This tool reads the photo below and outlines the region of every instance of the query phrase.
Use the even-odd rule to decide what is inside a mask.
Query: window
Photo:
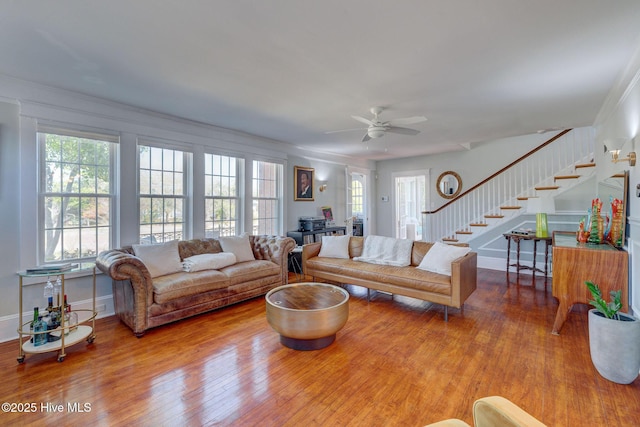
[[[115,227],[113,210],[115,190],[114,177],[117,141],[117,137],[84,132],[40,127],[37,136],[40,155],[39,209],[40,239],[41,244],[38,253],[39,259],[48,262],[68,260],[79,260],[95,257],[99,252],[110,248]]]
[[[185,214],[187,209],[187,180],[190,155],[180,150],[143,145],[139,145],[139,201],[140,243],[156,243],[187,238]]]
[[[270,234],[272,235],[281,234],[282,225],[282,185],[283,165],[261,161],[253,161],[252,186],[253,205],[252,234]]]
[[[358,174],[352,174],[351,191],[351,212],[352,216],[362,217],[364,213],[364,197],[363,176]]]
[[[240,212],[241,202],[239,196],[241,181],[243,160],[232,157],[205,153],[205,237],[234,236],[240,232]]]

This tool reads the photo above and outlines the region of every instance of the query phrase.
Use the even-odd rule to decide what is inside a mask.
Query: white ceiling
[[[0,5],[0,73],[222,127],[243,131],[315,150],[370,159],[402,157],[456,150],[471,143],[534,133],[541,129],[591,126],[608,93],[636,50],[640,34],[640,0],[320,0],[183,0],[66,0],[48,1],[1,0]],[[429,121],[411,126],[421,131],[418,136],[391,135],[362,144],[364,130],[326,135],[327,131],[362,127],[350,115],[369,117],[371,106],[386,106],[382,119],[424,115]]]

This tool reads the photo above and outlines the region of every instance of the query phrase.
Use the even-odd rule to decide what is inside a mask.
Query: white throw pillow
[[[141,244],[131,245],[136,256],[141,259],[149,271],[152,278],[176,272],[182,271],[182,263],[180,259],[178,247],[178,239],[170,242],[159,244]]]
[[[236,258],[234,254],[229,252],[222,252],[218,253],[208,253],[196,255],[183,259],[183,270],[189,272],[195,272],[205,270],[217,270],[236,263]]]
[[[463,256],[472,250],[468,247],[455,246],[436,242],[434,244],[426,254],[420,264],[417,268],[445,275],[451,276],[451,262],[458,258]]]
[[[255,259],[250,243],[248,234],[244,234],[240,236],[228,237],[230,236],[221,237],[218,239],[224,252],[230,252],[235,255],[237,262],[251,261]]]
[[[322,236],[322,243],[319,255],[319,257],[339,258],[348,259],[349,257],[349,243],[350,235],[345,235],[343,236]]]

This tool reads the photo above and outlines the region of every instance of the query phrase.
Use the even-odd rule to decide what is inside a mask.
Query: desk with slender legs
[[[538,237],[534,235],[525,235],[514,233],[505,233],[504,236],[507,240],[507,280],[509,280],[510,267],[516,267],[517,283],[519,283],[519,274],[520,270],[532,270],[532,284],[535,284],[535,273],[537,272],[544,273],[545,281],[545,290],[547,285],[549,254],[549,246],[552,241],[552,237]],[[533,241],[533,259],[532,266],[524,265],[520,264],[520,244],[522,240],[529,240]],[[536,269],[537,246],[538,241],[543,241],[545,244],[545,260],[544,271],[537,268]],[[512,264],[510,262],[511,244],[512,240],[516,245],[516,263]]]

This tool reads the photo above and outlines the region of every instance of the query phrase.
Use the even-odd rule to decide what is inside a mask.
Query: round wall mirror
[[[436,186],[438,192],[440,196],[444,198],[451,199],[457,196],[461,192],[462,186],[462,181],[460,176],[456,173],[452,171],[446,171],[441,174],[438,178]]]

